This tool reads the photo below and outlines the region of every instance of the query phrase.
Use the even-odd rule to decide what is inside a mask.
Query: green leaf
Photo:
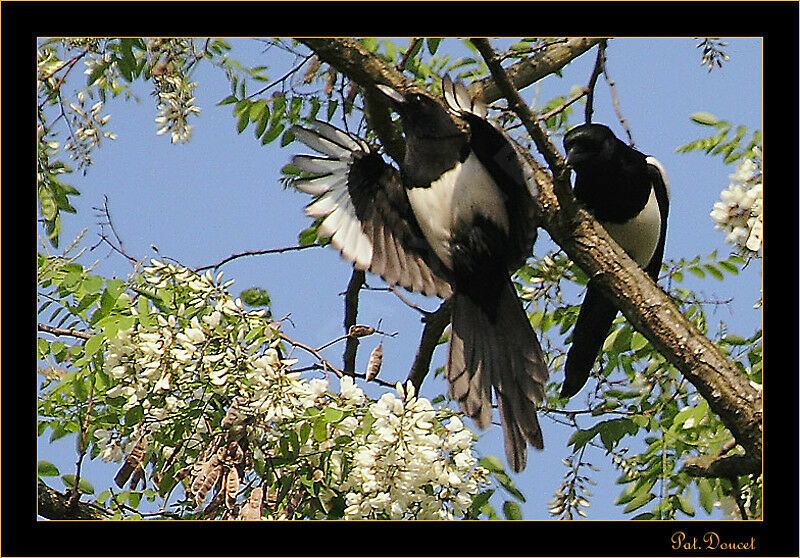
[[[329,100],[327,104],[327,121],[330,121],[333,116],[335,113],[338,106],[338,101],[333,100]]]
[[[255,128],[255,135],[257,138],[261,137],[264,133],[270,121],[270,114],[269,109],[267,105],[265,105],[265,109],[262,114],[260,119],[257,124]]]
[[[337,423],[341,421],[344,417],[344,412],[343,410],[330,407],[324,410],[323,417],[326,423]]]
[[[697,480],[700,504],[706,512],[710,514],[713,510],[714,500],[713,488],[710,481],[704,477]]]
[[[78,491],[83,494],[93,494],[95,490],[91,484],[82,477],[78,482]],[[76,476],[73,474],[66,474],[61,476],[62,481],[66,487],[71,489],[75,486],[75,482]]]
[[[695,517],[695,511],[688,498],[685,495],[681,494],[676,496],[675,500],[679,509],[687,515],[691,517]]]
[[[504,472],[505,470],[501,460],[495,456],[490,455],[488,456],[482,457],[479,461],[480,466],[492,472]]]
[[[271,302],[268,292],[265,289],[256,287],[255,287],[242,291],[240,296],[243,303],[251,307],[266,307],[270,306]]]
[[[710,264],[705,264],[704,267],[712,276],[720,281],[724,279],[723,274],[714,266]]]
[[[629,513],[638,509],[650,502],[655,496],[648,492],[640,495],[630,501],[623,511],[625,513]]]
[[[708,126],[716,126],[720,121],[713,115],[709,113],[705,112],[696,112],[689,116],[691,120],[698,124]]]
[[[84,348],[84,352],[86,357],[90,357],[100,349],[106,337],[104,334],[97,334],[86,341]]]
[[[594,428],[586,430],[580,429],[575,432],[570,438],[568,442],[569,445],[573,445],[576,451],[586,445],[590,441],[597,435],[597,430]]]
[[[245,110],[239,116],[237,124],[237,133],[241,134],[250,122],[249,116],[249,112]]]
[[[426,41],[427,49],[431,55],[435,55],[442,40],[442,38],[427,38]]]
[[[705,278],[705,273],[700,267],[694,266],[688,268],[688,271],[700,278]]]
[[[53,464],[47,461],[41,460],[37,462],[37,474],[39,477],[58,476],[60,475],[58,468]]]
[[[522,514],[518,504],[512,501],[505,501],[503,505],[503,513],[506,519],[511,520],[522,520]]]
[[[472,502],[470,508],[473,513],[477,515],[482,507],[489,502],[491,496],[495,493],[495,489],[490,489],[479,493],[473,497]]]
[[[638,332],[634,331],[632,335],[630,344],[630,348],[635,351],[642,349],[648,345],[648,341],[643,335]]]
[[[316,420],[313,425],[313,437],[316,442],[322,442],[327,439],[327,422],[323,420]]]
[[[249,119],[254,122],[261,120],[266,110],[266,114],[269,115],[269,111],[266,99],[261,99],[251,104],[249,108]]]
[[[231,104],[238,103],[239,99],[234,95],[229,95],[217,104],[217,106],[221,106]]]
[[[622,418],[620,419],[614,419],[603,422],[594,427],[600,434],[601,440],[606,449],[611,451],[618,442],[626,435],[635,435],[639,429],[638,425],[633,421],[628,418]]]
[[[521,502],[526,502],[524,495],[517,489],[510,477],[504,472],[494,472],[494,476],[498,481],[501,486],[512,496]]]
[[[263,137],[262,140],[262,145],[265,145],[273,141],[284,131],[284,126],[281,122],[276,124],[273,124]]]

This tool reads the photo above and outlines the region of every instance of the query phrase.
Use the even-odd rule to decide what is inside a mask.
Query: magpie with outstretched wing
[[[575,171],[574,196],[590,211],[619,245],[656,281],[663,261],[669,203],[669,184],[663,167],[653,156],[647,156],[618,139],[607,126],[600,124],[584,124],[570,129],[563,137],[567,164]],[[602,293],[594,280],[590,280],[573,332],[565,366],[565,378],[560,397],[572,397],[584,386],[618,311],[617,307]]]
[[[526,466],[527,446],[544,447],[535,405],[543,399],[548,372],[542,351],[509,275],[529,257],[536,238],[533,198],[536,192],[531,170],[520,156],[517,145],[486,117],[486,106],[472,101],[463,85],[444,79],[443,85],[446,107],[424,93],[399,91],[382,85],[377,86],[399,115],[405,138],[405,156],[398,170],[387,162],[366,142],[320,121],[294,129],[295,137],[324,156],[297,155],[293,159],[294,166],[315,176],[294,181],[297,189],[319,196],[305,211],[312,217],[324,217],[318,232],[359,269],[368,270],[389,282],[416,292],[453,299],[447,370],[450,393],[482,429],[491,423],[493,390],[501,415],[507,459],[516,472]],[[453,115],[464,121],[464,128],[456,124]]]

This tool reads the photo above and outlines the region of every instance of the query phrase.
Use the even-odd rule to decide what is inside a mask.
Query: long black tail
[[[505,276],[493,304],[491,312],[487,312],[485,300],[479,303],[469,295],[458,291],[453,295],[452,326],[447,369],[451,397],[459,400],[463,410],[475,420],[479,427],[484,428],[490,424],[492,415],[491,390],[495,391],[503,425],[506,457],[516,473],[522,471],[526,465],[528,444],[543,449],[543,439],[536,413],[536,404],[542,401],[548,372],[541,347],[509,277]]]
[[[590,279],[587,289],[573,332],[571,349],[569,349],[565,366],[565,380],[560,395],[562,397],[571,397],[579,391],[587,381],[592,367],[601,349],[618,310],[602,293]]]

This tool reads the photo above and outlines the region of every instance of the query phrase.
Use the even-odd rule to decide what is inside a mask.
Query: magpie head
[[[427,95],[415,91],[401,92],[384,85],[376,85],[377,89],[388,98],[392,106],[401,117],[404,132],[407,138],[422,139],[441,139],[464,135],[443,106],[432,98]]]
[[[615,153],[619,141],[613,133],[607,126],[600,124],[584,124],[573,128],[564,135],[564,147],[567,154],[566,163],[577,171],[599,167],[606,163],[611,161]]]

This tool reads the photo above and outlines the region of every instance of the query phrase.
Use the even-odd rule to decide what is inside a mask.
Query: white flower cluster
[[[760,153],[756,152],[755,157],[743,159],[738,165],[735,173],[730,176],[731,181],[729,187],[721,192],[721,201],[715,203],[710,215],[712,220],[716,223],[715,228],[726,233],[725,242],[757,254],[763,244],[763,186],[762,171],[760,163]]]
[[[465,514],[478,490],[479,485],[485,483],[488,471],[478,466],[472,451],[473,436],[456,415],[443,427],[436,418],[436,413],[427,399],[415,397],[413,385],[409,382],[404,390],[399,382],[396,387],[399,397],[388,392],[368,408],[374,422],[357,442],[358,447],[353,456],[353,469],[342,487],[347,489],[345,519],[451,519]]]
[[[171,143],[181,142],[186,143],[190,139],[193,128],[188,122],[189,115],[199,114],[201,109],[195,105],[195,99],[191,94],[198,83],[187,81],[185,77],[177,74],[169,73],[153,77],[153,81],[156,88],[156,93],[159,101],[157,106],[158,114],[154,121],[160,126],[156,135],[162,135],[169,132]]]
[[[143,318],[133,328],[120,330],[109,341],[105,361],[105,370],[115,383],[105,394],[109,398],[125,397],[121,410],[126,413],[137,406],[142,412],[140,431],[109,437],[100,437],[97,441],[104,459],[118,460],[121,454],[116,448],[124,436],[126,445],[144,433],[152,433],[170,425],[175,421],[187,421],[190,409],[205,405],[215,393],[233,397],[243,395],[257,408],[269,406],[267,402],[281,397],[274,393],[278,383],[281,387],[298,382],[295,375],[287,375],[278,382],[272,381],[281,363],[273,346],[260,353],[243,339],[250,328],[261,328],[262,335],[254,342],[259,346],[272,339],[263,320],[264,310],[248,312],[243,309],[241,301],[232,299],[225,289],[233,282],[220,283],[222,274],[213,279],[210,272],[200,276],[185,268],[152,260],[152,267],[145,268],[143,276],[150,289],[167,289],[181,283],[185,298],[174,315],[153,314],[146,320],[154,322],[145,327]],[[195,435],[208,433],[211,427],[204,415],[187,424]],[[140,314],[135,305],[131,310],[135,317]],[[282,413],[282,407],[276,405],[273,412]],[[308,389],[303,387],[299,393],[306,394]]]
[[[290,369],[298,360],[281,357],[279,327],[265,318],[263,310],[248,311],[226,291],[232,281],[221,283],[221,274],[214,278],[209,271],[201,276],[185,268],[153,260],[143,273],[142,293],[147,291],[154,300],[167,298],[178,307],[175,312],[160,312],[139,302],[130,307],[136,319],[132,328],[119,330],[108,342],[104,370],[111,379],[105,400],[125,415],[125,425],[94,430],[96,451],[104,460],[121,461],[143,436],[155,441],[156,454],[167,460],[179,448],[194,448],[194,454],[184,454],[183,464],[191,464],[216,435],[220,417],[212,418],[215,401],[236,401],[235,414],[229,408],[224,423],[232,416],[247,417],[246,433],[250,446],[260,456],[273,455],[291,439],[293,458],[271,468],[277,477],[294,478],[313,470],[313,481],[344,497],[347,519],[386,518],[452,518],[464,515],[489,472],[478,466],[472,451],[473,435],[450,410],[436,411],[427,399],[415,397],[413,387],[397,385],[398,397],[391,393],[371,402],[349,376],[341,378],[339,395],[329,392],[328,379],[307,379]],[[267,512],[266,519],[286,518],[286,509],[278,507]],[[180,439],[171,439],[176,430],[184,433]]]

